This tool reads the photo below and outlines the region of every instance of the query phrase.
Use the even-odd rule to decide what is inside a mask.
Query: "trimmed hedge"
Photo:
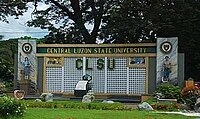
[[[27,103],[28,107],[33,108],[66,108],[83,109],[88,109],[105,110],[123,110],[125,109],[123,104],[119,103],[114,103],[110,104],[106,103],[100,103],[96,102],[90,103],[84,103],[72,101],[62,101],[46,102],[41,102],[27,101]]]
[[[158,110],[171,111],[178,111],[176,110],[181,109],[181,105],[179,103],[165,102],[166,103],[162,102],[164,103],[156,103],[151,105],[153,109]]]
[[[170,111],[174,111],[180,109],[181,109],[181,104],[180,103],[172,102],[166,102],[168,101],[164,102],[158,102],[157,99],[153,98],[151,98],[145,101],[151,105],[153,109],[158,110]]]

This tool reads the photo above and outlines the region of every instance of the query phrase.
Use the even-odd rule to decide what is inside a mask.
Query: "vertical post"
[[[105,57],[105,67],[104,65],[105,71],[105,82],[104,89],[104,93],[107,93],[107,57]]]
[[[129,94],[129,67],[127,67],[127,89],[126,93]]]
[[[149,57],[147,57],[145,58],[146,62],[145,60],[146,64],[146,70],[145,68],[146,72],[146,76],[145,87],[145,94],[149,94]]]
[[[64,92],[64,66],[62,66],[62,74],[61,87],[61,92]]]
[[[44,57],[43,66],[44,70],[43,68],[43,93],[46,93],[47,91],[47,84],[46,73],[47,75],[46,71],[47,67],[46,66],[46,58],[48,57]]]
[[[87,74],[86,73],[86,57],[83,57],[83,75]]]

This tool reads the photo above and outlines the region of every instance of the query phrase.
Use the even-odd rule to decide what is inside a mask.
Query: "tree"
[[[107,23],[102,27],[104,37],[107,37],[107,42],[122,43],[129,43],[138,42],[145,38],[145,36],[149,36],[147,34],[147,32],[151,32],[149,31],[154,30],[152,22],[146,18],[146,13],[148,13],[150,8],[149,8],[152,3],[150,2],[152,1],[142,0],[125,0],[118,5],[112,8],[109,13],[105,21]]]
[[[197,80],[200,69],[200,53],[197,52],[200,45],[198,41],[200,29],[200,2],[197,0],[128,0],[4,0],[0,4],[1,6],[0,11],[0,20],[6,21],[6,16],[11,15],[15,15],[17,16],[22,14],[27,10],[26,3],[33,1],[35,8],[32,14],[33,20],[27,23],[28,25],[50,30],[50,34],[45,38],[47,39],[46,43],[96,43],[96,38],[103,39],[107,43],[124,43],[147,42],[155,42],[155,36],[162,37],[179,36],[179,52],[185,53],[186,57],[186,78],[191,77]],[[47,9],[41,10],[37,9],[39,2],[47,5]],[[93,24],[93,28],[90,30],[86,28],[86,24]]]
[[[14,54],[17,53],[17,41],[16,39],[14,40],[14,39],[12,40],[0,41],[0,82],[4,82],[5,83],[7,88],[13,87],[12,86],[13,83],[12,83],[14,76]]]
[[[155,35],[165,37],[175,36],[179,35],[177,33],[176,24],[181,21],[184,20],[182,16],[183,14],[181,10],[188,7],[187,5],[180,1],[167,0],[163,1],[157,0],[137,0],[133,1],[131,0],[127,0],[110,10],[109,16],[107,16],[107,23],[104,27],[103,25],[103,31],[105,31],[105,34],[111,41],[116,40],[114,41],[118,43],[149,42],[155,42]]]
[[[18,16],[23,14],[27,9],[28,7],[26,5],[27,2],[23,2],[23,0],[0,0],[0,21],[7,22],[7,23],[9,22],[6,18],[9,16],[16,16],[17,19],[18,17]]]
[[[4,36],[2,35],[0,35],[0,40],[2,40]]]
[[[111,8],[113,4],[114,4],[121,0],[3,0],[0,4],[1,5],[0,12],[0,20],[6,22],[8,22],[6,18],[7,17],[11,15],[12,16],[16,16],[17,19],[19,17],[18,16],[23,14],[27,9],[27,4],[30,2],[34,3],[35,8],[32,14],[32,16],[33,20],[28,22],[28,25],[31,26],[39,27],[43,29],[48,29],[50,33],[49,34],[46,38],[47,39],[47,43],[96,43],[96,37],[100,34],[98,34],[100,27],[102,23],[102,19],[106,16],[107,11]],[[48,6],[46,9],[42,10],[37,9],[39,3],[40,5],[41,3],[45,4]],[[93,27],[89,29],[85,27],[88,23],[93,25]]]
[[[200,81],[199,76],[200,78],[200,55],[199,50],[200,44],[199,40],[200,34],[200,1],[192,0],[179,1],[171,0],[159,1],[161,0],[126,0],[117,6],[112,8],[108,14],[106,24],[102,28],[104,35],[108,38],[107,42],[120,43],[124,43],[147,42],[155,42],[155,33],[157,37],[179,37],[179,52],[185,53],[185,73],[186,71],[185,79],[191,77],[195,79]]]
[[[30,26],[40,27],[43,29],[48,29],[50,32],[48,36],[46,37],[47,41],[47,43],[88,43],[86,44],[96,43],[96,37],[100,34],[98,34],[100,27],[102,23],[102,19],[106,16],[106,14],[111,7],[115,2],[116,4],[118,0],[40,0],[40,2],[43,2],[48,5],[47,9],[43,10],[41,10],[35,9],[34,13],[33,14],[35,15],[33,20],[28,22],[29,27]],[[87,23],[88,24],[92,24],[93,28],[90,29],[86,28]],[[34,6],[37,6],[37,2],[36,5]]]

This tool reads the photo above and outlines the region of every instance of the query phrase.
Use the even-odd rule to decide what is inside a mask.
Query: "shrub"
[[[173,111],[181,108],[180,104],[177,103],[167,102],[164,103],[164,102],[160,103],[156,103],[151,105],[153,109],[158,110],[164,110],[167,111],[165,110],[169,111]]]
[[[124,109],[124,105],[120,103],[115,103],[111,104],[105,103],[89,103],[89,109],[105,110],[123,110]]]
[[[89,109],[104,110],[120,110],[124,109],[124,105],[120,103],[106,104],[108,103],[100,103],[96,102],[90,103],[86,103],[71,101],[62,101],[46,102],[41,102],[27,101],[28,105],[28,107],[35,108],[68,108],[83,109]]]
[[[161,93],[162,94],[161,98],[172,99],[177,99],[178,103],[179,102],[182,100],[181,97],[181,88],[180,90],[179,86],[175,86],[169,83],[163,83],[157,88],[156,89],[155,93]]]
[[[183,99],[186,104],[190,109],[194,109],[194,107],[198,97],[200,96],[200,89],[198,87],[194,86],[187,86],[189,87],[184,87],[181,93]]]
[[[17,116],[23,116],[24,112],[25,114],[26,106],[24,102],[23,102],[10,97],[4,96],[2,97],[0,97],[0,117],[4,117]]]
[[[147,100],[145,101],[151,105],[153,109],[158,110],[162,110],[173,111],[179,109],[181,109],[181,104],[175,102],[171,102],[165,101],[167,102],[162,102],[156,101],[158,100],[154,98],[150,98]]]

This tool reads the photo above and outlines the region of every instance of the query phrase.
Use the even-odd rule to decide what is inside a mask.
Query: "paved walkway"
[[[200,117],[200,113],[192,113],[178,112],[157,112],[157,111],[154,113],[161,113],[174,114],[178,114],[186,116],[191,116]],[[199,117],[199,119],[200,119],[200,118]]]

